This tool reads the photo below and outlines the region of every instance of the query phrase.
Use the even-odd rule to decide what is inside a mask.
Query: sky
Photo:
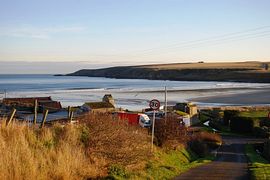
[[[194,62],[202,61],[209,62],[240,61],[270,61],[270,0],[264,0],[132,0],[0,0],[0,74],[13,73],[68,73],[84,68],[98,68],[114,66],[161,63]]]

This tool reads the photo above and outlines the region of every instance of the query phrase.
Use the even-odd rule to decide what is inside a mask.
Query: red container
[[[119,118],[124,120],[128,120],[128,123],[132,125],[136,125],[139,124],[139,114],[132,113],[128,113],[121,112],[117,113],[117,114]]]

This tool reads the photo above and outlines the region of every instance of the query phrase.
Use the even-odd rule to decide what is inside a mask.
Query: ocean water
[[[63,106],[74,106],[81,105],[85,102],[92,101],[100,101],[105,94],[112,94],[116,101],[116,105],[125,109],[135,110],[139,110],[148,106],[149,100],[154,99],[152,98],[159,99],[163,104],[164,100],[164,87],[166,86],[168,90],[168,103],[173,104],[177,102],[187,101],[193,98],[200,97],[223,94],[240,93],[252,91],[263,88],[270,87],[270,84],[246,83],[224,82],[209,82],[187,81],[170,81],[154,80],[132,79],[116,79],[93,77],[76,77],[64,76],[42,75],[0,75],[0,98],[9,97],[21,97],[44,96],[51,96],[54,100],[61,101]],[[201,102],[199,103],[202,105],[205,103]]]

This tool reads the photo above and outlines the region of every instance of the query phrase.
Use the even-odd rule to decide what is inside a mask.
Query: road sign
[[[158,110],[160,107],[160,102],[156,99],[152,99],[154,100],[151,100],[149,104],[150,108],[154,110]]]
[[[153,108],[153,114],[152,129],[152,145],[151,149],[153,153],[154,143],[154,133],[155,129],[154,131],[155,127],[155,111],[159,109],[160,107],[160,102],[156,99],[154,99],[150,101],[149,105],[152,110]]]

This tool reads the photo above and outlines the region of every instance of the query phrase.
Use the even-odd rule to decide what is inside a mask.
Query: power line
[[[162,49],[165,50],[180,50],[187,49],[204,47],[207,45],[214,45],[231,42],[243,40],[250,39],[258,37],[265,37],[270,35],[270,29],[269,31],[265,31],[261,32],[252,33],[241,35],[230,37],[216,39],[210,40],[210,39],[206,41],[206,40],[201,42],[186,44],[182,44],[182,46],[169,47]],[[132,58],[139,58],[148,57],[152,55],[164,54],[163,52],[148,52],[150,53],[145,53],[133,55],[129,55],[125,57]],[[171,53],[171,52],[166,51],[165,54]]]
[[[189,41],[179,42],[176,41],[167,46],[160,47],[156,47],[148,49],[133,51],[123,54],[100,55],[95,55],[91,57],[106,57],[123,58],[127,58],[138,57],[147,55],[156,54],[156,51],[165,50],[176,49],[188,46],[190,46],[202,44],[214,41],[220,41],[228,39],[232,39],[237,38],[244,36],[250,36],[259,34],[268,33],[270,30],[270,26],[261,26],[263,27],[259,27],[230,33],[223,34],[221,35],[213,36],[206,38]],[[129,55],[132,54],[134,55]]]

